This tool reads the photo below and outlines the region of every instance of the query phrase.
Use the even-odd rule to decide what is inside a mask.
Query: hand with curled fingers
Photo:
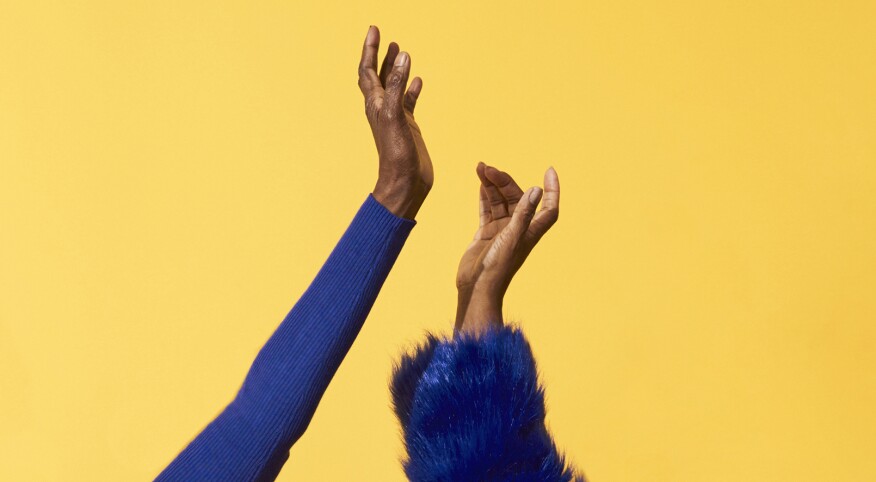
[[[455,332],[481,333],[492,325],[503,325],[502,304],[504,295],[513,277],[538,242],[558,219],[560,190],[558,175],[551,166],[544,175],[544,189],[536,186],[524,192],[509,174],[480,162],[476,170],[481,182],[480,191],[480,225],[460,262],[457,275],[458,302]],[[542,207],[537,211],[538,203],[543,200]]]
[[[411,66],[411,59],[407,52],[401,52],[397,43],[391,41],[378,74],[377,62],[380,33],[376,26],[370,26],[364,44],[358,72],[359,78],[358,84],[365,98],[365,112],[373,134],[379,157],[379,168],[378,179],[373,192],[375,199],[397,216],[414,219],[433,184],[433,167],[419,127],[414,118],[414,109],[423,86],[422,79],[415,77],[407,87]]]

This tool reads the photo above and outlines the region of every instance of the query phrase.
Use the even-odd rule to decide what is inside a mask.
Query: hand
[[[415,77],[405,92],[411,66],[410,56],[405,52],[399,52],[399,46],[394,42],[390,43],[378,75],[377,68],[377,55],[380,36],[378,28],[371,25],[365,39],[359,69],[359,86],[365,98],[365,110],[375,141],[379,156],[379,168],[378,179],[373,192],[374,198],[396,215],[410,219],[414,218],[433,184],[433,171],[431,161],[419,128],[412,115],[423,84],[419,77]]]
[[[457,274],[458,306],[455,328],[457,332],[480,333],[492,324],[502,324],[502,303],[504,295],[514,275],[541,238],[559,218],[559,182],[557,172],[550,167],[544,175],[544,191],[538,187],[532,187],[524,193],[509,174],[479,162],[476,171],[481,181],[480,192],[480,226],[461,260]],[[544,202],[541,209],[536,214],[536,207],[543,196]]]

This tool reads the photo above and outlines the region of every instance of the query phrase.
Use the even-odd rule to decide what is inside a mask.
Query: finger
[[[543,190],[539,187],[532,187],[525,192],[523,196],[523,202],[519,203],[517,208],[512,216],[511,220],[505,230],[510,231],[510,235],[517,240],[522,239],[533,220],[537,205],[542,198]]]
[[[376,69],[377,65],[377,55],[380,38],[379,31],[376,26],[370,26],[364,42],[362,53],[358,70],[359,78],[359,85],[360,89],[367,99],[374,88],[381,85]]]
[[[403,107],[403,98],[410,70],[410,56],[405,52],[400,52],[396,57],[391,71],[387,78],[383,107],[380,113],[385,116],[386,120],[405,123],[406,122]]]
[[[544,201],[540,210],[536,213],[527,233],[527,243],[533,247],[541,238],[558,220],[559,212],[560,186],[557,171],[552,167],[546,171],[544,178]]]
[[[509,211],[513,213],[514,207],[523,194],[523,191],[510,175],[505,172],[490,166],[485,169],[485,175],[498,189],[507,202]]]
[[[536,207],[542,196],[542,189],[538,187],[532,187],[524,193],[508,224],[497,236],[484,259],[484,266],[509,266],[513,259],[519,246],[522,242],[534,217]]]
[[[485,189],[490,206],[492,219],[497,220],[509,216],[509,212],[507,202],[496,185],[486,176],[486,171],[489,167],[485,164],[481,162],[478,166],[477,171],[479,177]]]
[[[487,197],[486,190],[482,184],[479,189],[479,226],[482,227],[484,226],[492,220],[489,201]]]
[[[411,82],[410,86],[409,86],[404,98],[404,107],[407,112],[413,115],[414,110],[423,85],[421,77],[415,77]]]
[[[395,42],[391,42],[388,47],[387,51],[380,70],[379,77],[381,86],[385,87],[387,78],[392,69],[395,60],[400,50],[398,44]]]

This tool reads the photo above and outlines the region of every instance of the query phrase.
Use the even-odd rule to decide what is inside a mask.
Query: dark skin
[[[423,85],[422,79],[416,76],[407,87],[411,66],[409,53],[401,52],[397,43],[390,42],[379,72],[377,68],[377,62],[380,34],[376,26],[371,26],[366,36],[358,71],[359,78],[358,83],[365,100],[365,112],[378,150],[379,166],[378,180],[372,193],[376,200],[397,216],[414,219],[433,185],[433,167],[419,127],[414,118],[414,110]]]
[[[503,322],[502,314],[503,298],[512,279],[540,239],[557,221],[559,214],[559,197],[560,191],[558,175],[552,167],[544,174],[544,188],[533,187],[524,192],[509,174],[480,162],[475,170],[481,182],[480,191],[480,226],[460,262],[457,275],[458,305],[454,332],[479,335],[492,326],[501,326]],[[541,209],[536,210],[540,200],[544,200]]]
[[[480,162],[475,170],[480,180],[480,226],[460,263],[457,277],[458,303],[455,332],[479,334],[492,325],[501,325],[503,297],[512,279],[536,244],[557,220],[559,212],[559,181],[555,170],[551,168],[545,173],[544,188],[534,187],[524,192],[509,174]],[[378,72],[377,62],[380,34],[376,26],[370,26],[365,39],[358,71],[360,88],[365,100],[365,112],[378,150],[379,162],[378,180],[372,193],[376,200],[397,216],[414,219],[430,190],[434,181],[433,167],[419,127],[414,117],[414,110],[423,85],[422,79],[416,76],[407,87],[411,66],[410,56],[391,41]],[[542,210],[535,210],[543,197]]]

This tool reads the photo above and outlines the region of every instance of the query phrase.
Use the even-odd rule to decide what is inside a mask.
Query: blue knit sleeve
[[[358,333],[415,222],[394,215],[369,195],[316,277],[258,354],[234,400],[184,449],[158,477],[157,481],[273,481],[288,458],[290,447],[305,431],[325,390]]]
[[[395,411],[402,426],[407,457],[404,463],[405,472],[411,482],[468,481],[563,482],[585,480],[568,466],[545,427],[544,389],[539,383],[535,361],[529,344],[520,329],[506,326],[492,329],[479,337],[462,334],[450,340],[429,334],[426,341],[409,354],[404,355],[396,366],[390,386]]]

